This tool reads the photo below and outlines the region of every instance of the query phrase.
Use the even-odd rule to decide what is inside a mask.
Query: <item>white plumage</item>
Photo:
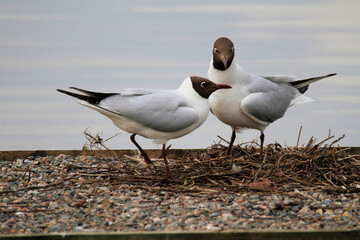
[[[282,117],[283,117],[289,106],[296,104],[310,102],[312,99],[303,95],[308,88],[309,84],[327,77],[335,75],[333,74],[301,80],[294,78],[296,77],[279,75],[268,77],[262,77],[251,74],[244,70],[234,59],[235,52],[233,43],[228,38],[220,38],[214,43],[213,52],[213,57],[210,63],[208,71],[208,78],[212,81],[219,84],[227,84],[233,87],[227,91],[220,90],[211,95],[209,99],[212,113],[220,120],[233,128],[233,132],[227,154],[230,154],[231,148],[235,138],[235,132],[239,132],[242,129],[247,128],[258,129],[261,133],[261,147],[260,158],[261,156],[264,138],[264,130],[269,124]]]
[[[125,89],[118,93],[105,93],[93,92],[77,88],[72,88],[83,94],[79,94],[58,89],[61,92],[80,99],[79,103],[96,110],[112,120],[115,125],[126,132],[132,133],[131,140],[138,148],[147,164],[152,164],[152,162],[145,152],[134,139],[136,134],[152,139],[157,143],[163,144],[162,152],[167,171],[167,176],[173,178],[169,170],[166,158],[166,144],[168,140],[183,136],[193,131],[197,128],[206,120],[210,108],[208,98],[214,91],[223,88],[231,88],[230,86],[222,84],[216,84],[207,79],[193,76],[185,79],[179,88],[174,90],[146,89]]]

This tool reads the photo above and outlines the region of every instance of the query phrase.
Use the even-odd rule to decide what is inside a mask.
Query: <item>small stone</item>
[[[77,200],[77,201],[74,205],[75,207],[79,207],[83,206],[86,202],[86,200],[84,199],[81,199]]]
[[[22,218],[24,215],[24,213],[22,212],[17,212],[16,211],[15,216],[20,217]]]
[[[147,224],[144,229],[148,231],[152,231],[156,229],[156,227],[150,224]]]
[[[251,200],[255,201],[259,200],[259,195],[251,195],[250,198]]]
[[[275,202],[270,202],[268,206],[270,210],[274,210],[275,209],[279,206],[279,203]]]
[[[55,202],[50,202],[49,204],[49,208],[52,209],[59,207],[57,206],[59,205]]]
[[[172,209],[175,210],[179,209],[179,206],[175,204],[173,204],[169,206],[171,210]]]
[[[282,202],[286,205],[288,205],[290,202],[290,198],[289,197],[285,197],[284,201]]]
[[[319,208],[314,212],[321,215],[323,215],[323,209],[322,208]]]
[[[227,213],[223,213],[221,216],[223,220],[224,221],[228,222],[229,221],[233,221],[234,219],[234,218],[233,214],[226,212]]]
[[[296,212],[298,212],[300,210],[301,206],[302,205],[298,205],[291,207],[291,211]]]
[[[331,209],[326,209],[325,214],[328,215],[333,215],[334,211]]]
[[[55,226],[57,222],[55,219],[50,220],[48,223],[50,226]]]
[[[18,167],[22,166],[24,161],[23,159],[17,159],[15,165]]]
[[[33,161],[26,159],[22,162],[25,164],[33,164]]]
[[[214,218],[220,215],[220,213],[218,212],[213,212],[215,213],[211,213],[209,216],[210,218]]]
[[[324,200],[320,203],[324,206],[326,206],[330,204],[331,202],[331,200],[327,199]]]
[[[72,230],[75,232],[83,232],[84,230],[85,229],[81,226],[77,226]]]
[[[311,212],[312,212],[308,206],[306,204],[304,207],[300,209],[297,213],[297,215],[305,215],[310,213]]]
[[[51,227],[48,231],[50,232],[48,233],[59,232],[59,228],[57,226],[53,226],[55,227]]]

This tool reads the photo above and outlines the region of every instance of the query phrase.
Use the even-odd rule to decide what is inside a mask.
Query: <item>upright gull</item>
[[[230,155],[233,143],[236,136],[236,132],[244,128],[258,129],[261,133],[260,138],[261,142],[260,147],[260,159],[262,154],[264,139],[264,130],[269,124],[282,117],[283,117],[288,108],[294,104],[303,103],[312,101],[312,99],[303,95],[307,91],[309,84],[322,79],[336,75],[336,73],[300,80],[294,77],[279,75],[268,77],[262,77],[251,74],[244,70],[239,64],[234,61],[235,51],[233,42],[229,38],[221,37],[215,41],[212,51],[213,56],[210,62],[208,73],[208,78],[212,81],[218,84],[228,84],[232,86],[232,89],[225,91],[220,90],[211,95],[209,100],[212,113],[220,120],[232,128],[232,136],[227,150],[226,155]]]
[[[174,90],[146,89],[125,89],[118,93],[106,93],[94,92],[72,87],[72,89],[79,91],[81,94],[71,92],[59,89],[58,91],[79,99],[79,103],[96,110],[112,120],[115,125],[121,129],[132,134],[130,138],[139,150],[146,164],[152,164],[152,162],[146,153],[135,140],[136,134],[152,139],[157,143],[162,144],[162,154],[166,167],[166,175],[170,178],[174,179],[170,172],[166,155],[166,144],[168,140],[181,137],[193,131],[201,125],[206,119],[210,108],[208,99],[211,94],[218,89],[231,88],[230,86],[223,84],[216,84],[207,79],[195,76],[192,76],[185,79],[179,88]]]

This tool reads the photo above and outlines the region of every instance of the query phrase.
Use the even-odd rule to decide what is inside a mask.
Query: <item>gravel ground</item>
[[[228,192],[194,186],[193,191],[179,193],[178,189],[183,183],[151,181],[151,175],[160,173],[147,171],[148,178],[138,181],[114,181],[105,174],[119,164],[114,158],[97,158],[89,156],[74,156],[61,154],[57,156],[35,157],[0,162],[0,234],[25,233],[91,232],[120,231],[195,231],[278,230],[356,229],[360,229],[360,206],[359,193],[329,194],[319,189],[292,189],[286,192],[270,191],[253,191],[247,190]],[[129,161],[140,169],[146,169],[145,164]]]

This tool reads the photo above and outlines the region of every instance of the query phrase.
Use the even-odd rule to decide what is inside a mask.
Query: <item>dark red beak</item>
[[[218,89],[222,89],[233,88],[229,85],[223,84],[216,84],[216,87],[214,88]]]

